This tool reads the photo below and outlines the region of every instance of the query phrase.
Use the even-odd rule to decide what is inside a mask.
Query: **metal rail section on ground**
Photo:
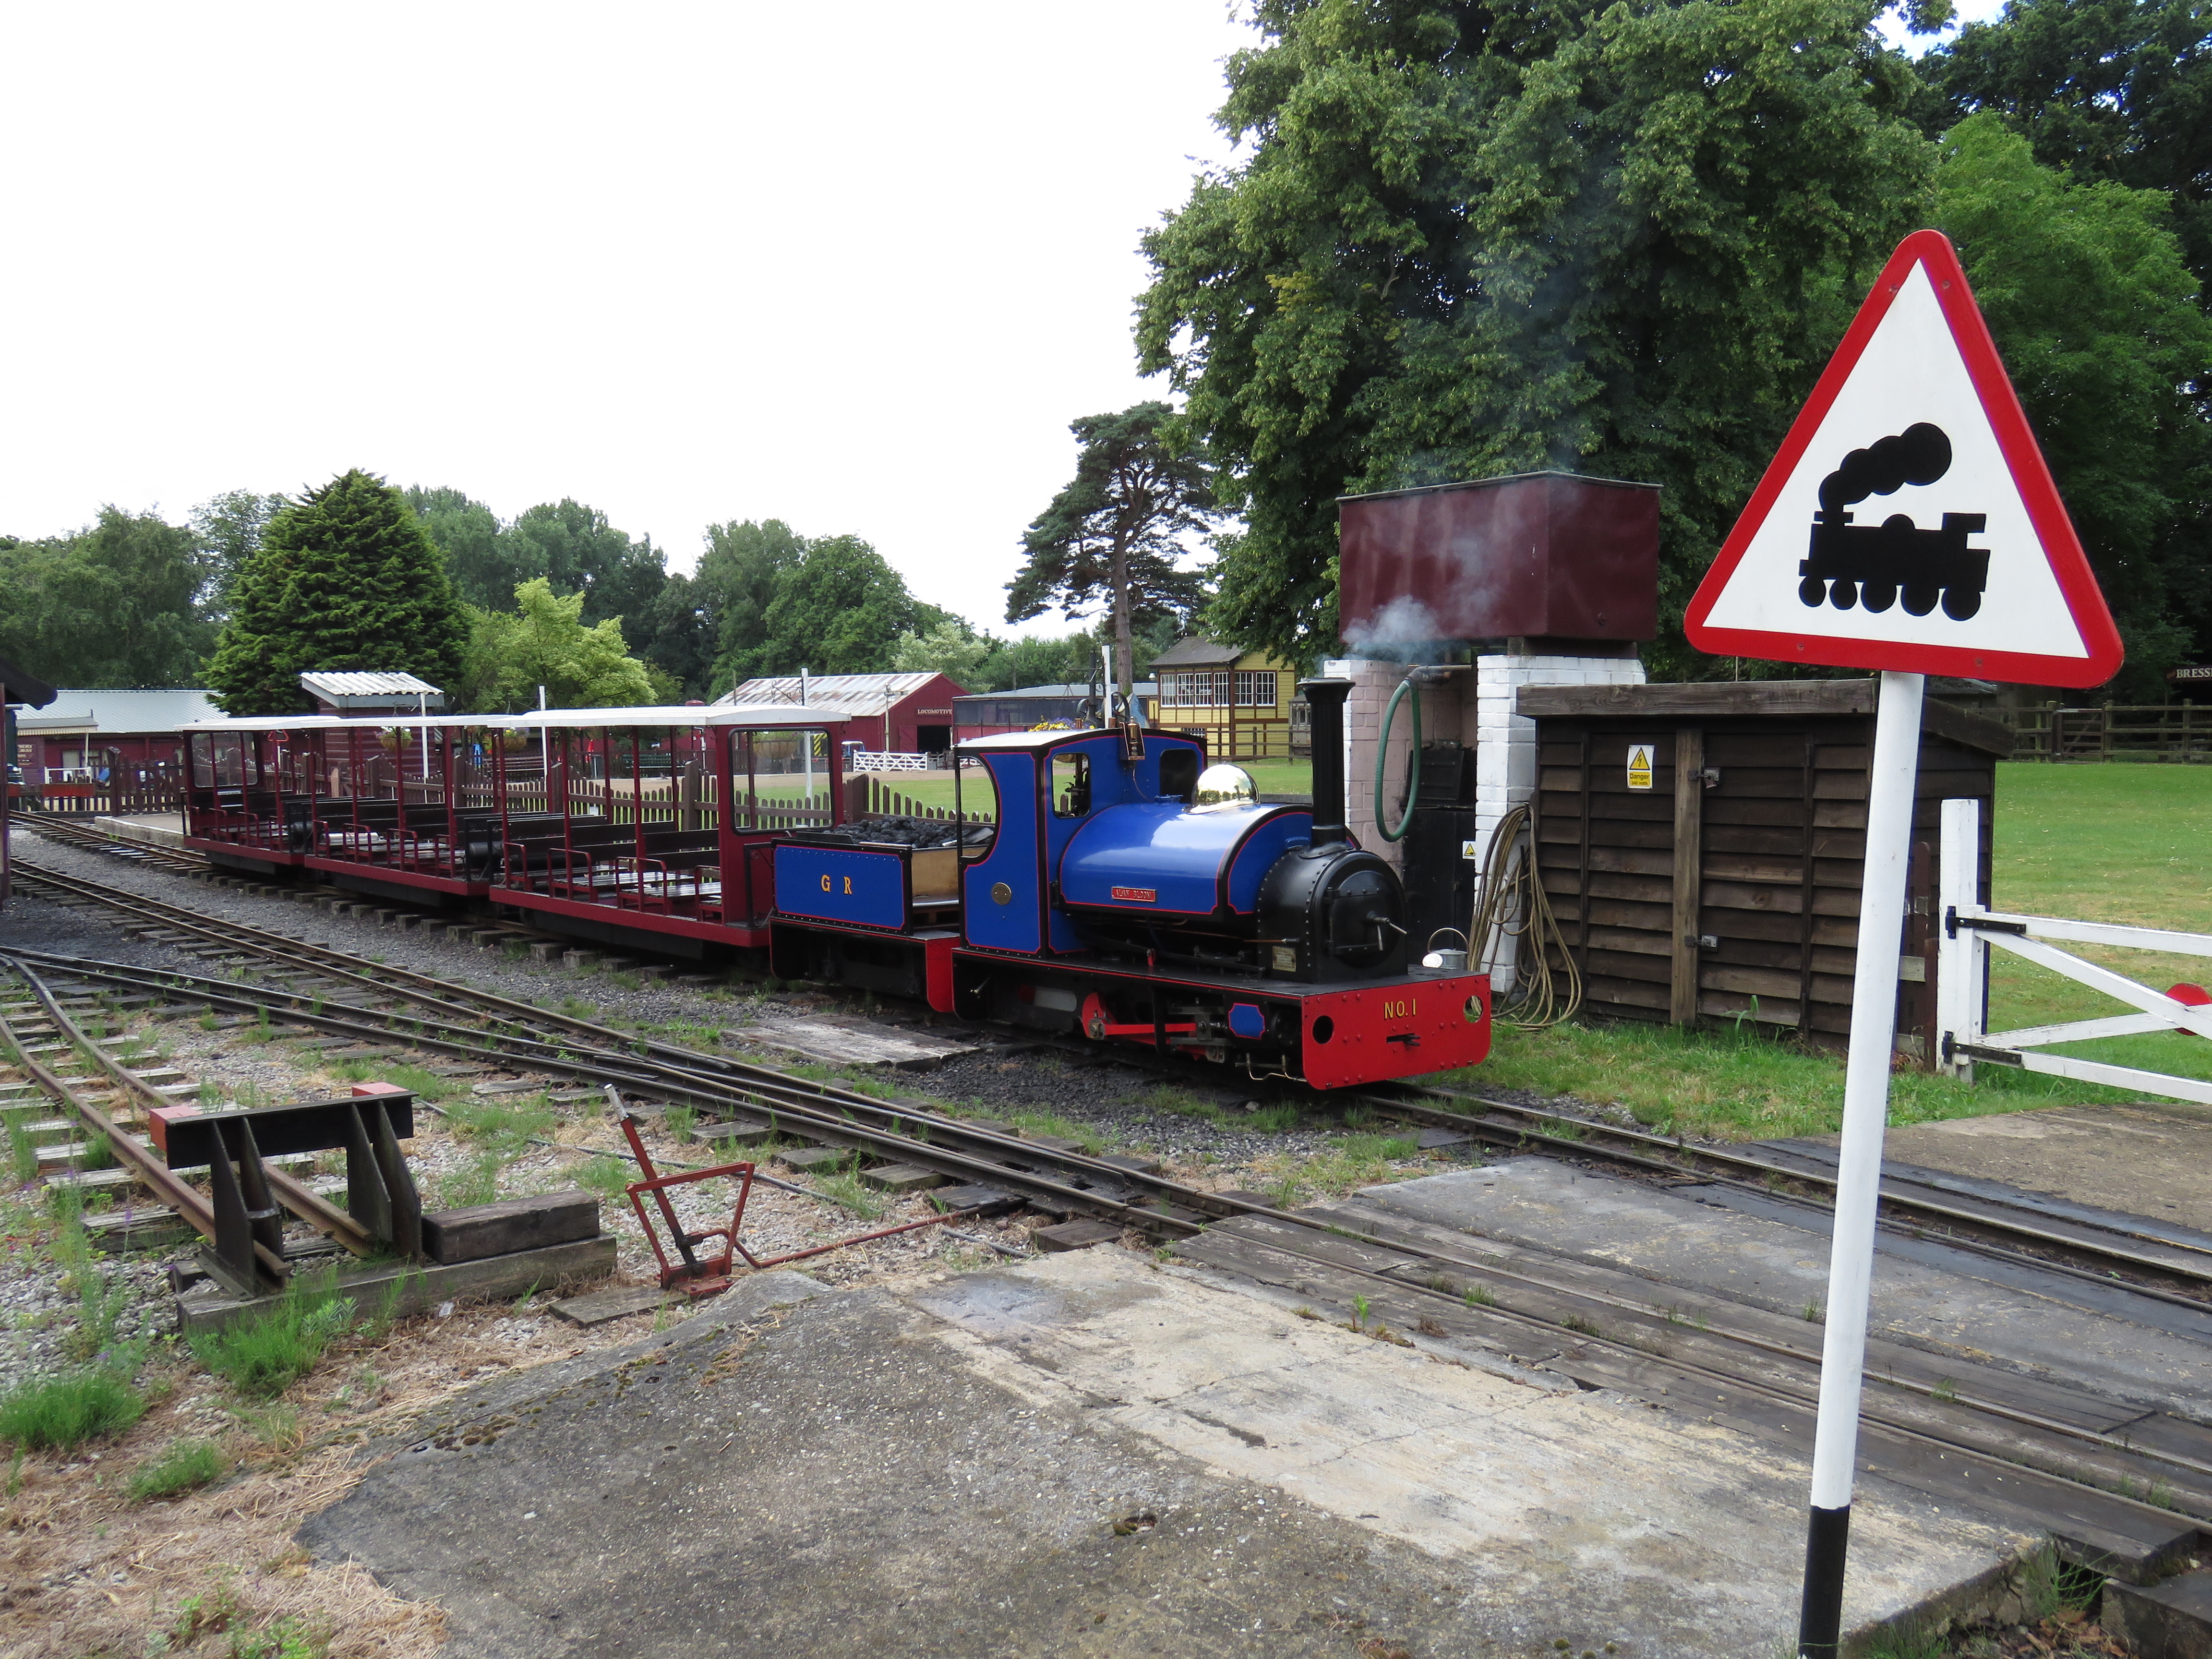
[[[2057,947],[2056,940],[2212,958],[2212,935],[1993,911],[1981,906],[1972,884],[1973,864],[1952,862],[1979,842],[1979,802],[1968,799],[1942,803],[1939,1021],[1942,1069],[1971,1079],[1972,1064],[1982,1061],[2203,1105],[2212,1105],[2212,1082],[2039,1051],[2057,1045],[2094,1039],[2177,1031],[2212,1038],[2212,1006],[2179,1000]],[[1988,952],[1994,945],[2134,1007],[2135,1013],[1990,1033],[1984,1030]]]
[[[965,1184],[971,1204],[979,1188],[1062,1215],[1087,1215],[1142,1231],[1198,1261],[1273,1283],[1286,1273],[1323,1302],[1386,1310],[1407,1328],[1468,1335],[1512,1352],[1540,1340],[1553,1368],[1583,1385],[1654,1394],[1708,1389],[1717,1415],[1802,1451],[1808,1441],[1820,1356],[1799,1323],[1738,1305],[1717,1306],[1686,1329],[1637,1277],[1518,1253],[1504,1263],[1476,1241],[1387,1225],[1340,1207],[1289,1213],[1249,1194],[1206,1194],[1151,1172],[957,1119],[931,1107],[796,1079],[751,1062],[666,1044],[183,912],[164,921],[306,968],[316,979],[279,988],[135,966],[18,953],[38,972],[65,967],[78,977],[389,1048],[399,1045],[585,1081],[727,1115],[700,1130],[764,1127],[934,1170]],[[1914,1481],[1965,1480],[2056,1535],[2073,1559],[2130,1577],[2154,1575],[2197,1540],[2199,1518],[2212,1516],[2212,1431],[2164,1416],[2154,1449],[2118,1421],[2135,1410],[1985,1368],[1881,1342],[1869,1354],[1865,1448],[1879,1466]],[[1390,1099],[1391,1109],[1493,1143],[1516,1139],[1579,1159],[1605,1154],[1699,1182],[1716,1178],[1684,1160],[1730,1161],[1734,1176],[1768,1175],[1775,1164],[1562,1117],[1475,1100],[1469,1113]],[[2212,1268],[2170,1252],[2134,1251],[2135,1271],[2191,1280],[2200,1310]],[[2038,1219],[2020,1226],[2037,1249],[2085,1246]],[[114,896],[125,913],[171,910],[134,896]],[[1818,1187],[1828,1176],[1789,1169],[1787,1178]],[[2111,1295],[2136,1292],[2087,1272]],[[2164,1493],[2159,1504],[2127,1494]]]

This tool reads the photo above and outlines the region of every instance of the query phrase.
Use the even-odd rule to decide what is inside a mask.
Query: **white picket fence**
[[[2212,1039],[2212,1006],[2191,1006],[2055,946],[2057,940],[2212,957],[2212,935],[1995,912],[1983,908],[1977,894],[1980,805],[1975,799],[1952,799],[1942,803],[1940,908],[1942,918],[1937,1010],[1942,1070],[1971,1079],[1972,1064],[1979,1060],[2183,1101],[2212,1105],[2212,1083],[2039,1051],[2051,1046],[2090,1039],[2179,1030]],[[1994,945],[2088,986],[2136,1010],[2134,1013],[1993,1033],[1985,1030],[1987,951]]]
[[[917,771],[931,769],[932,758],[928,754],[857,750],[848,752],[845,764],[848,771],[875,772],[893,771]]]

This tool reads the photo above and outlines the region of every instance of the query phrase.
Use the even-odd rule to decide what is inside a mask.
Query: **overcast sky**
[[[770,7],[756,3],[301,5],[295,3],[15,5],[0,21],[5,318],[0,350],[0,532],[36,537],[81,526],[106,501],[172,518],[225,489],[295,492],[349,467],[468,491],[505,517],[565,494],[594,505],[689,568],[708,522],[778,516],[806,535],[854,532],[876,544],[921,597],[999,630],[1022,531],[1071,472],[1070,419],[1165,393],[1135,374],[1129,313],[1146,278],[1137,238],[1229,151],[1212,125],[1224,55],[1254,40],[1224,0],[1119,0],[1105,7],[993,0]]]

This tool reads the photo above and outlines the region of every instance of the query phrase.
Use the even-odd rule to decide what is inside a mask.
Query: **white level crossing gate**
[[[1942,1066],[1954,1074],[1969,1075],[1975,1060],[2016,1066],[2029,1071],[2212,1106],[2212,1083],[2040,1051],[2052,1046],[2096,1038],[2181,1031],[2212,1039],[2212,1006],[2191,1006],[2062,949],[2053,940],[2212,957],[2212,935],[1990,911],[1980,905],[1975,886],[1981,805],[1970,799],[1942,803],[1940,910],[1942,918],[1937,1001]],[[2090,987],[2136,1010],[2133,1013],[1992,1033],[1984,1030],[1987,952],[1994,945]]]

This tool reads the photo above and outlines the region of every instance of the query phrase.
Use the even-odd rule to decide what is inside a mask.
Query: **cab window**
[[[1089,813],[1091,803],[1090,758],[1085,753],[1063,750],[1053,754],[1051,768],[1051,796],[1054,816],[1060,817],[1079,817]]]

